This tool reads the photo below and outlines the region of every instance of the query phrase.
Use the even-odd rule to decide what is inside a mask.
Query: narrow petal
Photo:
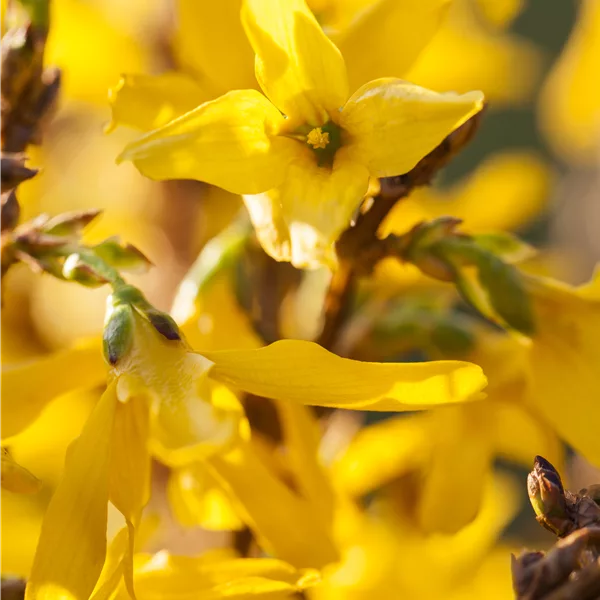
[[[112,119],[106,130],[108,132],[121,125],[138,129],[142,131],[148,131],[162,126],[212,98],[196,81],[187,75],[174,72],[170,72],[157,75],[123,75],[117,85],[109,90],[109,100],[112,111]]]
[[[109,492],[111,443],[117,400],[113,383],[103,395],[90,416],[79,437],[70,447],[67,453],[64,475],[55,492],[45,516],[26,594],[26,600],[54,600],[58,598],[69,600],[87,600],[95,586],[105,561],[106,545],[107,511]]]
[[[430,434],[431,415],[427,413],[416,415],[403,416],[388,419],[361,429],[345,451],[333,465],[332,470],[336,481],[345,491],[353,496],[365,495],[390,482],[410,472],[421,468],[429,461],[434,442]]]
[[[105,380],[107,369],[102,357],[100,340],[91,340],[90,342],[46,355],[31,361],[2,366],[2,439],[6,439],[19,433],[33,422],[48,403],[58,396],[72,390],[86,387],[91,388]]]
[[[245,0],[242,15],[246,31],[256,55],[256,75],[261,87],[274,104],[293,121],[318,126],[324,124],[328,120],[328,114],[334,114],[342,107],[348,96],[348,86],[345,65],[341,54],[334,44],[326,37],[304,0]]]
[[[195,179],[216,185],[234,193],[260,193],[280,184],[284,177],[287,165],[297,149],[298,143],[293,140],[273,135],[279,129],[284,119],[277,109],[260,93],[252,90],[231,91],[213,101],[207,103],[128,145],[118,160],[131,160],[143,174],[153,179]]]
[[[436,32],[449,4],[449,0],[428,0],[417,2],[410,0],[381,0],[377,2],[372,2],[345,27],[342,22],[339,34],[331,36],[342,53],[347,65],[350,88],[354,90],[372,80],[383,77],[403,77]],[[368,43],[368,51],[364,50]],[[402,35],[398,36],[400,30]]]
[[[449,534],[455,533],[474,520],[480,509],[484,492],[484,483],[493,470],[492,455],[492,440],[488,432],[492,424],[487,406],[475,404],[445,408],[433,413],[431,433],[433,447],[432,458],[424,474],[421,501],[418,508],[418,516],[422,529],[428,533],[439,532]]]
[[[136,530],[139,525],[143,508],[147,503],[149,496],[150,468],[150,456],[148,448],[149,430],[149,411],[146,397],[135,397],[124,403],[120,401],[116,408],[115,422],[112,441],[110,475],[110,500],[126,519],[128,537],[127,546],[123,559],[123,570],[126,587],[133,598],[133,556]]]
[[[317,268],[324,265],[334,268],[337,262],[334,245],[340,234],[348,227],[368,188],[369,174],[363,164],[350,159],[342,148],[337,152],[332,170],[317,166],[309,151],[305,154],[300,154],[288,170],[286,179],[279,188],[258,196],[245,196],[244,200],[263,248],[277,260],[290,261],[296,268]]]
[[[122,580],[124,563],[129,547],[129,527],[124,527],[115,535],[108,548],[105,563],[93,593],[89,600],[108,600],[112,599]]]
[[[210,456],[206,462],[207,466],[227,492],[245,522],[251,527],[262,546],[276,557],[285,560],[294,566],[320,568],[331,562],[335,562],[339,557],[331,536],[330,528],[320,521],[315,511],[307,501],[296,494],[262,463],[249,444],[243,444],[230,453]]]
[[[321,433],[318,422],[310,408],[294,403],[282,401],[275,401],[283,430],[284,441],[291,470],[294,475],[300,494],[309,501],[324,525],[333,523],[335,500],[335,493],[329,475],[320,459],[319,449],[321,441]]]
[[[163,551],[153,555],[141,554],[137,557],[139,566],[136,573],[136,585],[140,591],[140,597],[150,600],[165,598],[185,600],[191,598],[199,600],[217,600],[221,598],[233,600],[247,600],[265,598],[277,600],[293,596],[297,593],[318,583],[320,577],[316,571],[309,569],[298,570],[283,561],[265,558],[255,559],[232,559],[211,561],[202,556],[198,557],[176,556]]]
[[[398,79],[387,78],[373,81],[363,86],[351,97],[341,113],[340,125],[347,131],[351,138],[352,156],[367,165],[372,175],[377,177],[394,176],[408,172],[426,155],[441,143],[443,139],[472,116],[483,108],[483,93],[471,92],[461,95],[453,93],[440,94]]]
[[[244,525],[235,511],[231,501],[210,472],[199,465],[172,470],[168,483],[167,490],[170,507],[178,521],[185,527],[201,527],[208,530],[214,531],[243,529]]]
[[[41,488],[41,483],[35,476],[22,466],[17,463],[6,448],[2,448],[1,463],[1,483],[2,489],[15,493],[24,494],[29,494],[37,492]]]
[[[234,89],[251,89],[257,87],[254,71],[254,54],[243,29],[241,21],[241,12],[242,0],[226,0],[222,2],[209,2],[194,0],[177,0],[176,5],[177,26],[174,35],[174,48],[178,64],[204,83],[214,88],[216,96]]]
[[[460,402],[477,399],[487,380],[478,366],[461,361],[443,361],[420,363],[370,363],[341,358],[314,343],[294,340],[282,340],[257,350],[237,350],[205,353],[207,357],[215,363],[210,376],[256,395],[313,405],[380,411],[400,411],[425,409],[440,404]]]

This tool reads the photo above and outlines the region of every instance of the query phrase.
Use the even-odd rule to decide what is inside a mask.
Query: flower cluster
[[[501,111],[529,109],[539,86],[539,127],[575,178],[580,164],[598,170],[600,104],[594,91],[600,24],[597,0],[583,1],[567,44],[541,87],[539,49],[514,33],[514,23],[528,3],[508,0],[174,0],[169,10],[139,4],[108,8],[101,2],[24,0],[8,9],[2,44],[2,465],[3,587],[27,600],[145,600],[307,598],[316,600],[505,598],[510,593],[509,540],[503,532],[523,507],[515,478],[543,455],[563,473],[571,455],[600,468],[600,275],[577,287],[555,277],[574,270],[566,253],[555,250],[543,212],[559,175],[533,150],[477,146]],[[552,524],[548,470],[528,484],[535,512]],[[512,233],[549,243],[539,251]],[[25,150],[48,171],[26,167]],[[110,107],[113,117],[100,136],[100,125]],[[453,181],[436,179],[447,164]],[[66,102],[53,116],[59,92]]]

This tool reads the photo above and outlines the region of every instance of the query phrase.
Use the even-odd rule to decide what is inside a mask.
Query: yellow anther
[[[307,143],[315,149],[322,148],[326,148],[329,143],[329,133],[327,132],[324,133],[320,127],[317,127],[309,132],[307,139]]]

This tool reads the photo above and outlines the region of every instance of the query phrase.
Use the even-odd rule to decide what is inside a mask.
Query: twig
[[[418,163],[414,169],[404,175],[380,179],[380,194],[373,199],[371,206],[366,212],[359,214],[354,225],[346,230],[341,236],[336,245],[339,262],[339,267],[333,275],[324,305],[324,324],[317,342],[325,348],[334,349],[336,344],[338,335],[346,320],[350,309],[357,277],[370,273],[377,261],[373,254],[378,255],[379,250],[377,246],[378,238],[377,233],[383,221],[398,201],[408,196],[416,188],[430,184],[433,176],[467,145],[475,134],[481,121],[482,111],[465,123],[451,134],[435,149]]]

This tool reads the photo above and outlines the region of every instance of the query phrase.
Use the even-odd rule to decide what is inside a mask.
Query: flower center
[[[315,149],[325,149],[330,141],[328,132],[323,132],[321,126],[311,130],[307,137],[307,144],[311,145]]]
[[[335,154],[342,145],[342,131],[338,125],[330,121],[319,127],[313,128],[307,131],[308,128],[303,131],[298,131],[301,137],[316,155],[318,167],[332,167],[334,160]]]

